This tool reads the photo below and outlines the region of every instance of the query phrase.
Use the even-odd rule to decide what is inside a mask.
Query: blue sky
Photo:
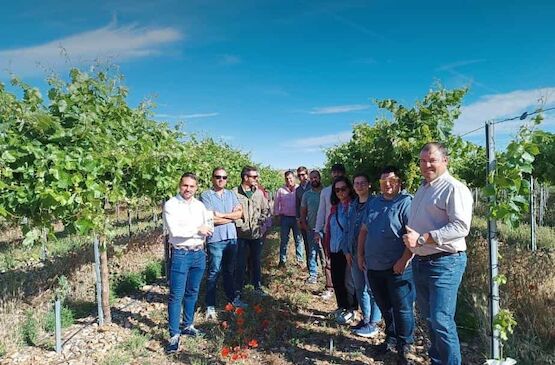
[[[393,98],[410,105],[424,96],[437,80],[447,87],[470,86],[461,117],[454,126],[457,133],[463,133],[482,125],[484,120],[516,115],[525,110],[535,110],[539,96],[546,97],[548,106],[555,105],[555,21],[555,2],[548,1],[234,1],[134,1],[91,2],[37,1],[4,3],[0,19],[0,81],[9,81],[9,70],[31,83],[42,86],[46,68],[66,75],[70,65],[86,67],[96,59],[118,63],[130,89],[130,101],[134,105],[144,98],[154,96],[157,104],[156,119],[172,123],[183,122],[185,131],[224,140],[236,147],[251,153],[254,160],[280,168],[323,165],[325,157],[322,149],[349,139],[353,123],[374,120],[379,112],[371,100]],[[517,124],[501,124],[496,131],[502,141],[516,131]],[[549,115],[541,128],[555,131],[555,114]],[[466,138],[482,144],[482,131]],[[62,45],[68,57],[60,55]]]

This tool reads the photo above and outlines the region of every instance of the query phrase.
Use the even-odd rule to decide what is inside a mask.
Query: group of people
[[[441,143],[433,142],[425,145],[420,152],[419,161],[423,182],[413,197],[404,190],[402,170],[394,166],[385,166],[379,173],[379,194],[370,195],[370,176],[359,172],[349,179],[342,164],[333,165],[331,171],[333,184],[322,187],[320,171],[297,168],[298,185],[292,171],[285,172],[285,184],[276,192],[272,215],[279,217],[280,237],[279,268],[286,267],[289,236],[292,230],[297,265],[308,267],[307,285],[318,285],[320,272],[325,278],[325,287],[321,295],[325,301],[335,296],[337,310],[333,313],[338,324],[347,324],[353,321],[359,307],[362,314],[361,319],[352,329],[354,334],[364,337],[375,337],[380,331],[378,323],[384,320],[386,340],[374,349],[376,353],[397,352],[398,364],[410,364],[415,327],[415,301],[421,317],[428,323],[430,342],[429,354],[432,364],[461,364],[460,346],[454,319],[458,289],[466,266],[466,238],[470,228],[473,200],[470,190],[448,172],[448,152]],[[193,324],[193,316],[201,279],[206,265],[205,240],[208,259],[206,294],[206,318],[216,318],[215,290],[218,276],[222,272],[225,295],[234,306],[247,306],[241,299],[248,257],[249,275],[256,294],[267,295],[261,287],[260,259],[264,237],[272,214],[268,198],[257,186],[258,171],[252,167],[245,167],[241,173],[241,185],[231,190],[226,189],[227,172],[220,166],[212,172],[213,187],[200,195],[200,201],[195,199],[197,180],[194,174],[184,174],[180,180],[179,194],[165,203],[164,214],[172,250],[168,312],[170,337],[167,352],[177,352],[180,334],[197,335],[198,331]],[[180,328],[182,305],[185,324]]]

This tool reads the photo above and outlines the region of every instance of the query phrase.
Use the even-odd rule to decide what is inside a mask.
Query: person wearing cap
[[[171,245],[171,265],[169,283],[168,316],[170,340],[166,348],[166,353],[170,354],[178,351],[180,335],[198,336],[199,332],[193,325],[195,309],[201,281],[206,265],[206,255],[204,249],[205,238],[212,235],[213,229],[213,216],[200,201],[194,197],[198,186],[198,179],[194,173],[186,173],[181,176],[179,187],[179,193],[164,204],[163,217],[169,236],[168,240]],[[184,329],[180,330],[180,324],[182,313],[184,317]]]
[[[214,219],[214,231],[212,235],[207,238],[208,264],[205,301],[206,308],[205,319],[217,319],[215,307],[216,303],[216,290],[217,282],[220,272],[223,271],[223,281],[224,291],[228,302],[232,302],[235,298],[234,287],[234,275],[237,245],[237,234],[234,220],[239,219],[242,215],[242,207],[236,195],[231,190],[225,189],[227,183],[228,175],[226,171],[223,167],[216,167],[212,173],[212,187],[201,194],[200,200],[208,210],[213,211]]]
[[[468,187],[451,175],[448,170],[448,153],[444,145],[437,142],[425,144],[420,153],[420,170],[424,180],[413,198],[406,234],[402,237],[405,244],[414,254],[412,266],[416,290],[417,305],[429,328],[431,345],[428,352],[433,365],[458,365],[462,364],[459,339],[456,328],[455,317],[458,290],[465,270],[467,260],[465,239],[470,229],[473,205],[473,197]]]

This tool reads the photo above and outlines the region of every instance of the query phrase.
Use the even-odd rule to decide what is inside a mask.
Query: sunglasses
[[[336,193],[343,192],[345,192],[349,189],[346,187],[336,187],[335,190]]]
[[[218,180],[227,180],[228,176],[220,175],[214,175],[213,177]]]
[[[259,176],[260,175],[247,175],[247,177],[257,179]]]

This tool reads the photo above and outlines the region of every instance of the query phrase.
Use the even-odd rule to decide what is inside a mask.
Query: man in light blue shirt
[[[206,304],[206,319],[216,319],[215,303],[216,301],[216,287],[218,278],[220,271],[223,271],[223,283],[226,296],[229,302],[234,302],[234,275],[235,261],[237,249],[237,234],[234,220],[242,217],[242,207],[235,193],[225,188],[227,181],[228,175],[223,167],[218,167],[213,170],[212,179],[213,187],[202,193],[200,199],[207,209],[213,211],[214,215],[214,231],[211,237],[207,238],[208,260],[208,265],[205,304]]]

